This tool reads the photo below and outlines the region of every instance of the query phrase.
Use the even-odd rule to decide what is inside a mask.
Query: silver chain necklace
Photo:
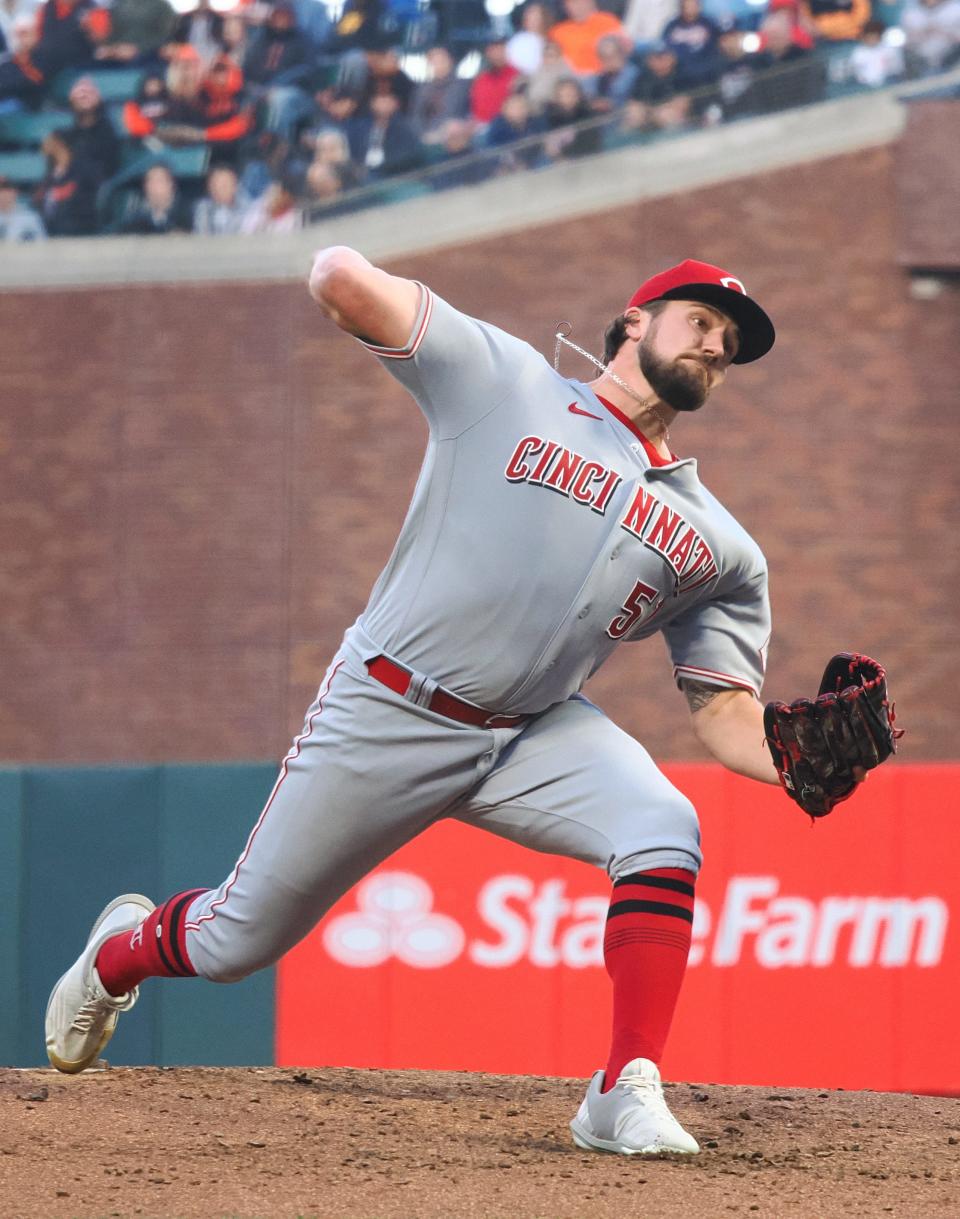
[[[569,323],[561,322],[555,334],[554,370],[559,372],[561,345],[566,345],[589,361],[603,374],[607,376],[645,409],[651,411],[657,418],[663,428],[665,441],[669,442],[670,434],[666,423],[655,406],[637,393],[634,389],[595,356],[567,338],[572,329]],[[566,333],[562,328],[567,327]]]

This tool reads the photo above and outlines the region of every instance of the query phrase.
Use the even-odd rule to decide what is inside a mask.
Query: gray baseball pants
[[[698,822],[692,805],[656,767],[646,750],[579,694],[514,727],[489,729],[466,726],[437,714],[384,687],[367,673],[366,662],[383,652],[355,625],[331,664],[261,814],[232,873],[218,889],[205,892],[192,903],[186,919],[186,947],[197,974],[213,981],[232,982],[271,964],[305,936],[346,891],[393,852],[441,818],[455,818],[538,851],[574,858],[602,867],[612,879],[635,872],[672,867],[698,872],[701,860]]]

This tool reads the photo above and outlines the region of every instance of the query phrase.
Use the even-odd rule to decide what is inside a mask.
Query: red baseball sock
[[[695,875],[686,869],[658,869],[625,876],[615,882],[604,937],[605,965],[613,983],[613,1035],[604,1084],[604,1092],[614,1085],[625,1063],[641,1056],[659,1065],[684,976],[691,941]]]
[[[194,899],[207,890],[197,889],[176,894],[160,905],[133,931],[124,931],[108,939],[100,948],[94,965],[104,988],[112,996],[124,995],[148,977],[157,976],[179,977],[196,976],[186,951],[184,926],[187,911]]]

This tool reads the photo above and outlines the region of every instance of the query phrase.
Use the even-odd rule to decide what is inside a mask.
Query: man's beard
[[[645,379],[660,400],[678,412],[690,412],[698,410],[705,402],[710,389],[709,375],[703,365],[698,362],[685,359],[670,361],[663,359],[654,349],[653,342],[655,326],[644,337],[638,347],[638,358],[640,370]]]

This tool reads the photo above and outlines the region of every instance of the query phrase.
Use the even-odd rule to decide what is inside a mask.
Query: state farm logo
[[[816,900],[796,895],[779,895],[780,880],[772,876],[734,876],[729,879],[724,899],[716,919],[705,902],[696,901],[690,964],[708,963],[716,967],[735,966],[749,953],[762,968],[851,966],[893,968],[910,966],[933,967],[941,963],[950,910],[941,898],[931,895],[921,897],[827,896]]]
[[[357,887],[357,911],[333,917],[323,928],[323,944],[331,957],[346,966],[375,967],[392,958],[417,969],[436,969],[450,964],[464,954],[478,967],[501,970],[524,962],[539,968],[593,968],[603,966],[602,944],[609,899],[607,893],[569,897],[564,880],[553,878],[539,882],[515,872],[493,876],[480,886],[469,922],[480,930],[469,940],[460,922],[433,909],[433,890],[423,878],[408,872],[383,872],[369,877]],[[763,969],[832,967],[933,968],[941,962],[949,921],[949,907],[940,897],[827,896],[817,899],[780,892],[780,880],[773,876],[732,876],[716,909],[703,899],[696,900],[689,966],[732,967],[751,960]]]
[[[360,884],[357,890],[358,911],[336,917],[324,927],[323,941],[329,955],[343,964],[359,967],[375,967],[394,957],[412,967],[426,969],[443,967],[457,958],[464,948],[465,936],[460,924],[448,916],[432,912],[433,896],[430,886],[420,877],[406,872],[386,872],[373,875]]]

